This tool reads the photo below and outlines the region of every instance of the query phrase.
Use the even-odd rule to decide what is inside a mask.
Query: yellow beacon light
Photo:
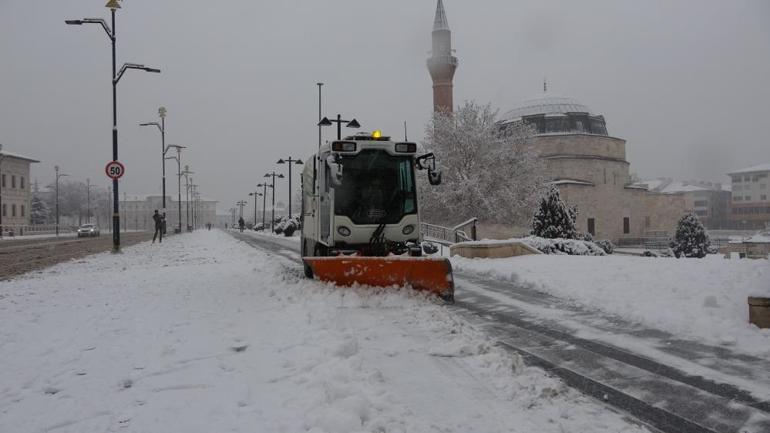
[[[381,138],[382,134],[381,130],[376,130],[372,132],[372,138],[378,139]]]

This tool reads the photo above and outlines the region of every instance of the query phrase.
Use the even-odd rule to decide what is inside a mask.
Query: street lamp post
[[[2,205],[2,190],[5,186],[4,184],[0,183],[0,239],[2,239],[3,235],[2,216],[3,218]],[[0,146],[0,182],[2,182],[2,169],[1,171],[2,164],[3,159],[4,161],[4,156],[2,153],[2,149],[3,145],[1,143]]]
[[[59,179],[62,177],[69,176],[68,174],[60,173],[58,164],[53,168],[55,168],[55,186],[56,204],[55,209],[56,207],[56,236],[59,237]]]
[[[181,233],[181,178],[182,174],[181,167],[181,150],[187,146],[176,145],[172,144],[167,147],[166,152],[171,148],[175,148],[177,152],[177,156],[166,157],[163,159],[173,159],[177,161],[178,168],[178,172],[177,176],[178,180],[178,227],[176,233]],[[165,200],[165,192],[164,194],[164,202]],[[165,203],[164,206],[165,209]]]
[[[303,164],[301,160],[289,157],[285,160],[280,158],[277,164],[288,164],[288,173],[289,193],[288,195],[289,199],[289,203],[288,214],[290,220],[292,217],[292,164],[299,165]]]
[[[118,161],[118,140],[117,117],[117,85],[123,75],[127,69],[139,69],[148,72],[159,73],[160,69],[150,68],[140,64],[125,63],[118,73],[116,65],[116,32],[115,13],[117,9],[122,8],[117,0],[109,0],[105,6],[111,10],[111,27],[106,23],[104,19],[96,18],[87,18],[79,20],[65,20],[66,24],[71,25],[94,24],[100,24],[106,32],[111,41],[112,51],[112,74],[113,118],[112,141],[112,155],[113,161]],[[113,179],[113,250],[117,253],[120,249],[120,226],[119,203],[118,178]]]
[[[166,107],[160,107],[158,111],[161,122],[152,122],[140,123],[140,126],[156,126],[159,130],[161,134],[162,167],[162,212],[166,212],[166,188],[165,157],[167,149],[165,143],[165,127]]]
[[[91,223],[91,213],[90,198],[90,194],[91,188],[96,187],[96,185],[91,185],[90,182],[90,178],[87,178],[87,186],[87,223]]]
[[[360,128],[360,124],[358,123],[356,119],[348,120],[343,120],[340,114],[337,114],[337,118],[331,120],[326,117],[323,118],[318,124],[319,127],[324,126],[330,126],[334,123],[338,124],[337,125],[337,139],[340,140],[342,139],[341,132],[342,124],[344,124],[349,128]]]
[[[271,173],[265,174],[264,178],[272,178],[272,185],[271,187],[272,191],[271,195],[272,199],[272,206],[271,232],[274,232],[275,218],[275,181],[276,177],[279,178],[284,178],[283,174],[278,174],[273,171]]]
[[[189,204],[190,196],[190,180],[189,175],[195,173],[190,171],[188,165],[185,165],[185,169],[182,173],[186,179],[186,229],[188,232],[191,231],[190,220],[190,208]]]
[[[263,196],[263,194],[259,192],[255,191],[256,192],[249,193],[249,196],[253,196],[254,198],[254,227],[256,227],[257,221],[257,197],[259,196]]]
[[[263,199],[262,217],[263,222],[262,226],[262,230],[265,230],[266,226],[266,191],[268,187],[273,188],[273,187],[265,182],[266,183],[257,184],[257,187],[263,187],[263,191],[262,195]]]

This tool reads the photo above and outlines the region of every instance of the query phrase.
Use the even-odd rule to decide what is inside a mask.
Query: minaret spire
[[[434,31],[439,30],[449,30],[449,26],[444,7],[442,0],[438,0],[433,29]]]
[[[436,10],[432,34],[432,56],[428,59],[427,64],[433,83],[433,93],[434,111],[446,111],[451,112],[453,109],[453,77],[458,65],[458,60],[453,54],[451,39],[451,33],[442,0],[438,0]]]

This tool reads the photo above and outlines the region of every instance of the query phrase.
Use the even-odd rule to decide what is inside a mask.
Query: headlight
[[[339,226],[337,229],[338,234],[339,234],[346,237],[350,235],[351,234],[351,230],[348,228],[344,226]]]
[[[402,233],[405,235],[408,235],[414,232],[415,226],[413,225],[407,225],[402,229]]]

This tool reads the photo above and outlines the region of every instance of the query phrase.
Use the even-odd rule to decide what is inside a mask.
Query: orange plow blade
[[[336,257],[303,257],[304,262],[311,268],[315,277],[323,281],[331,282],[343,286],[350,286],[356,283],[375,287],[402,286],[408,285],[417,290],[433,293],[450,302],[454,299],[454,285],[451,264],[447,258],[412,257],[397,256],[389,257],[338,256]]]

